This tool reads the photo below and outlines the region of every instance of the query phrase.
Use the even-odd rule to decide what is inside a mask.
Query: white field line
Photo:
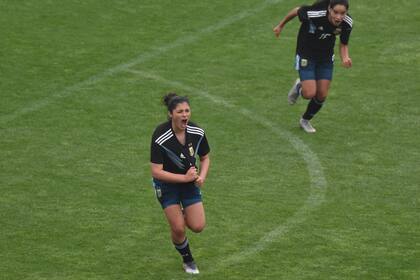
[[[206,35],[222,29],[247,17],[254,15],[270,6],[277,4],[284,0],[267,0],[249,10],[243,11],[235,15],[226,18],[214,24],[202,29],[197,33],[185,36],[178,39],[171,43],[166,44],[162,46],[156,47],[149,51],[138,56],[130,61],[113,67],[92,76],[83,81],[67,87],[60,91],[52,94],[42,99],[26,105],[26,106],[6,115],[0,116],[0,125],[5,124],[21,116],[41,109],[51,104],[56,100],[69,96],[87,87],[95,84],[110,76],[114,75],[132,67],[145,62],[161,55],[171,50],[197,41]]]
[[[310,180],[310,192],[304,204],[290,217],[283,223],[264,235],[259,240],[235,254],[227,257],[223,257],[218,263],[205,272],[205,274],[212,274],[232,264],[237,263],[248,258],[265,249],[270,243],[283,237],[291,229],[303,223],[307,218],[309,213],[322,204],[325,199],[325,194],[327,187],[327,182],[324,175],[322,165],[317,156],[301,139],[292,133],[278,127],[273,123],[263,117],[259,116],[248,110],[236,106],[219,97],[212,95],[207,92],[191,87],[180,82],[168,80],[162,77],[143,71],[127,69],[127,71],[136,75],[142,78],[151,79],[170,86],[205,97],[214,103],[235,111],[247,118],[267,128],[279,137],[288,141],[303,159],[309,174]]]

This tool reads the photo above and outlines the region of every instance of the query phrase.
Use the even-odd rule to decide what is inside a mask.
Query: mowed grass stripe
[[[244,11],[230,17],[226,18],[215,24],[207,27],[194,34],[179,38],[172,43],[152,48],[149,52],[144,53],[133,59],[127,62],[105,70],[105,71],[92,76],[81,82],[68,87],[59,92],[54,93],[47,97],[18,110],[12,113],[0,117],[0,125],[3,125],[21,116],[41,109],[51,104],[54,100],[66,97],[82,89],[95,84],[108,77],[154,58],[175,48],[189,44],[198,40],[208,34],[224,28],[245,18],[254,15],[268,7],[282,2],[282,0],[267,0],[252,9]]]

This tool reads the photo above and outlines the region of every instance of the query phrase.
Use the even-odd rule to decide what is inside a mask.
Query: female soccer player
[[[309,122],[321,108],[327,97],[333,73],[334,49],[336,35],[339,35],[340,41],[339,47],[342,65],[347,68],[352,67],[352,61],[349,56],[348,44],[353,22],[348,12],[349,6],[348,0],[323,0],[315,2],[312,6],[303,6],[292,9],[273,30],[273,31],[278,38],[286,23],[297,16],[301,22],[297,40],[296,57],[296,69],[299,73],[299,77],[288,94],[288,100],[291,105],[295,104],[300,95],[306,99],[310,99],[306,110],[300,120],[300,126],[308,133],[312,133],[316,132],[315,128]]]
[[[191,113],[188,97],[179,96],[174,93],[170,93],[163,98],[168,111],[169,120],[157,126],[153,134],[151,144],[151,169],[156,196],[164,211],[170,227],[172,242],[183,258],[183,269],[190,274],[198,274],[199,272],[190,250],[185,228],[187,227],[194,232],[199,233],[205,228],[205,216],[200,189],[204,183],[209,169],[210,161],[209,155],[210,149],[203,129],[190,121]],[[200,162],[200,169],[196,165],[196,158],[198,154]]]

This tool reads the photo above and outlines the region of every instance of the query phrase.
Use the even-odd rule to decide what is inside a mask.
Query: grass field
[[[168,226],[152,190],[149,162],[150,137],[155,126],[167,118],[160,98],[170,90],[190,96],[194,120],[205,129],[211,148],[211,170],[203,190],[208,226],[200,235],[188,233],[193,253],[201,271],[197,279],[420,279],[420,195],[419,191],[420,127],[420,33],[418,27],[420,16],[417,0],[391,1],[350,1],[350,11],[355,23],[350,45],[353,69],[343,69],[337,64],[328,102],[313,121],[318,133],[309,136],[298,128],[298,119],[307,105],[302,99],[294,107],[288,106],[286,95],[296,76],[293,65],[298,20],[289,23],[280,39],[275,39],[271,29],[290,9],[303,2],[294,0],[190,1],[141,0],[109,1],[1,0],[0,5],[0,254],[0,279],[190,279],[181,269],[181,259],[170,242]]]

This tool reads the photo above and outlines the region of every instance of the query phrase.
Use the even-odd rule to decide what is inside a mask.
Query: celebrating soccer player
[[[182,257],[184,271],[190,274],[198,274],[199,271],[191,253],[188,240],[186,236],[186,226],[194,232],[201,232],[205,226],[205,217],[200,188],[204,183],[209,169],[210,161],[209,155],[210,149],[203,129],[190,121],[191,112],[188,98],[171,93],[163,98],[168,111],[169,120],[157,126],[152,136],[151,149],[151,168],[156,196],[163,209],[170,226],[172,242]],[[197,154],[200,161],[200,169],[196,164],[196,158]]]

